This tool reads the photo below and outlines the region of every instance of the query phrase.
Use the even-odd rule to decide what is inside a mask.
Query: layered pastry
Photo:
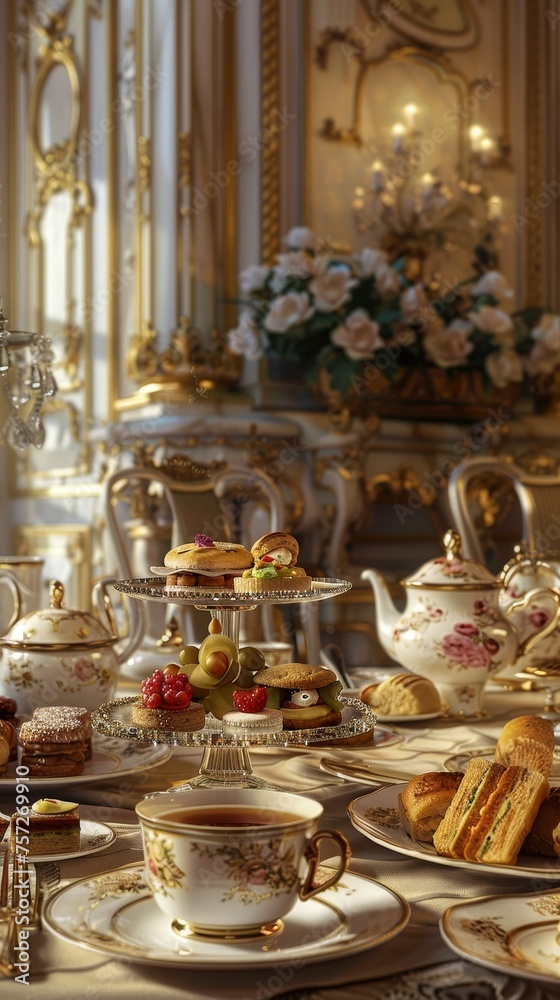
[[[253,566],[243,572],[241,576],[234,580],[234,588],[236,592],[247,593],[269,592],[288,590],[306,591],[311,588],[312,580],[301,567],[296,565],[299,554],[299,544],[293,536],[283,532],[270,532],[261,537],[253,544],[251,551],[254,562]]]
[[[540,807],[550,791],[549,783],[539,772],[516,766],[506,766],[480,758],[469,761],[463,780],[434,835],[433,843],[438,853],[446,856],[485,863],[513,865],[536,818]]]
[[[12,761],[17,759],[18,746],[17,733],[14,725],[6,720],[0,720],[0,736],[4,738],[7,742],[9,747],[9,755],[8,760]]]
[[[410,780],[405,788],[398,796],[398,805],[401,821],[410,838],[422,842],[433,842],[433,837],[454,797],[463,778],[462,772],[429,772],[416,776]]]
[[[32,805],[28,813],[24,817],[16,813],[12,818],[12,838],[16,840],[24,834],[29,837],[29,856],[36,856],[80,852],[80,819],[78,803],[48,798],[39,800]]]
[[[266,686],[267,692],[266,708],[281,710],[284,730],[296,730],[338,725],[341,721],[344,704],[339,697],[342,686],[333,671],[322,667],[299,663],[289,663],[263,669],[254,675],[255,684]]]
[[[441,712],[441,703],[439,694],[434,684],[428,679],[412,673],[400,673],[387,678],[380,683],[365,685],[360,691],[359,698],[380,715],[393,716],[413,716]]]
[[[88,710],[82,707],[66,706],[45,706],[34,709],[33,718],[39,721],[49,721],[55,725],[72,725],[77,724],[82,726],[84,734],[85,750],[85,759],[91,759],[92,747],[91,743],[92,735],[91,717]]]
[[[29,767],[29,775],[40,777],[75,776],[83,773],[87,747],[87,733],[83,724],[73,721],[66,721],[54,712],[48,718],[38,719],[34,717],[22,724],[19,734],[19,741],[22,748],[21,765]]]
[[[174,548],[167,553],[164,559],[164,566],[170,570],[166,578],[166,588],[178,587],[183,588],[200,587],[222,589],[233,588],[233,580],[252,564],[253,558],[250,552],[242,544],[213,540],[205,534],[196,534],[192,543],[186,543]]]
[[[155,670],[152,675],[141,682],[141,697],[132,704],[131,716],[133,724],[141,728],[180,732],[191,732],[203,729],[205,722],[205,711],[203,705],[192,701],[193,689],[186,674],[179,672],[179,665],[169,664],[164,670]]]

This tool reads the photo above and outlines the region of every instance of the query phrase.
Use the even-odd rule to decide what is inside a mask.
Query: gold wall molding
[[[526,69],[526,92],[527,96],[525,120],[526,180],[525,197],[534,204],[535,197],[541,193],[541,185],[546,176],[544,169],[543,103],[542,76],[545,47],[543,35],[547,28],[541,15],[546,5],[541,0],[537,5],[527,2],[525,9]],[[545,214],[541,212],[540,217],[532,218],[528,225],[524,227],[526,234],[526,304],[530,306],[545,306],[544,297],[544,224]]]
[[[271,137],[263,146],[261,158],[261,259],[267,263],[272,263],[278,251],[280,240],[280,156],[278,135],[271,128],[280,107],[280,23],[279,0],[262,0],[261,56],[262,61],[261,108],[261,121],[263,130],[268,129]]]
[[[45,562],[43,575],[45,582],[51,579],[60,579],[64,583],[65,593],[65,605],[87,611],[91,608],[91,592],[92,530],[89,526],[81,524],[62,524],[58,523],[41,526],[33,525],[18,525],[14,530],[14,550],[18,555],[35,556],[43,558]]]

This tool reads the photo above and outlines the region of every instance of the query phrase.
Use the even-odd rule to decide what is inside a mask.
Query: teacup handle
[[[346,868],[351,855],[350,845],[345,836],[336,831],[330,830],[322,830],[314,833],[310,839],[304,852],[305,857],[308,863],[308,870],[304,882],[299,889],[299,896],[301,900],[309,899],[333,885],[339,880]],[[339,848],[340,856],[338,866],[331,877],[317,886],[313,885],[314,879],[319,862],[319,846],[322,840],[333,840]]]
[[[544,589],[535,589],[530,591],[520,598],[515,599],[506,609],[506,615],[509,615],[512,611],[525,608],[534,599],[538,597],[550,599],[554,601],[556,606],[554,613],[549,621],[544,625],[539,627],[522,641],[519,645],[517,654],[517,658],[530,651],[538,640],[546,637],[554,631],[558,624],[560,617],[560,591],[555,588],[546,588]]]

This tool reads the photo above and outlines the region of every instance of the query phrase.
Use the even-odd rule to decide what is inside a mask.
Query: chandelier
[[[45,440],[45,430],[42,418],[43,402],[56,394],[57,388],[51,365],[54,357],[50,339],[42,335],[16,330],[8,331],[8,322],[4,317],[2,299],[0,295],[0,377],[4,394],[8,404],[9,414],[3,432],[3,439],[15,450],[22,453],[30,445],[41,449]]]
[[[477,124],[468,129],[470,149],[463,166],[454,171],[452,176],[441,176],[437,168],[427,170],[423,133],[416,126],[417,107],[408,104],[403,112],[404,122],[396,122],[391,128],[391,148],[378,148],[364,184],[355,188],[351,203],[358,232],[372,234],[376,243],[394,258],[402,256],[406,259],[410,280],[420,280],[427,257],[434,263],[438,255],[446,256],[462,246],[485,254],[487,266],[497,265],[498,237],[501,229],[503,200],[492,191],[490,168],[503,164],[504,157],[495,140]]]

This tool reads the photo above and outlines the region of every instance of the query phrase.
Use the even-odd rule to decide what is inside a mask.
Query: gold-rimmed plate
[[[406,786],[406,782],[378,789],[355,799],[348,805],[348,812],[353,826],[373,842],[405,856],[457,869],[466,869],[483,877],[490,873],[533,879],[560,880],[560,857],[556,858],[536,855],[520,854],[516,865],[504,865],[480,863],[438,855],[432,844],[413,840],[406,831],[400,820],[398,805],[398,796]]]
[[[49,896],[42,921],[54,934],[77,945],[139,964],[177,968],[211,970],[281,965],[286,968],[297,962],[298,966],[347,956],[381,945],[401,932],[409,921],[410,911],[408,903],[394,891],[362,875],[345,872],[337,885],[304,902],[299,901],[283,919],[281,932],[265,939],[232,942],[204,940],[175,934],[170,921],[156,905],[145,882],[143,864],[133,864],[79,880]]]
[[[440,931],[445,942],[457,954],[476,964],[511,975],[555,985],[558,990],[560,983],[560,939],[558,933],[560,914],[560,895],[557,889],[515,895],[511,894],[489,896],[457,903],[447,909],[440,920]]]

